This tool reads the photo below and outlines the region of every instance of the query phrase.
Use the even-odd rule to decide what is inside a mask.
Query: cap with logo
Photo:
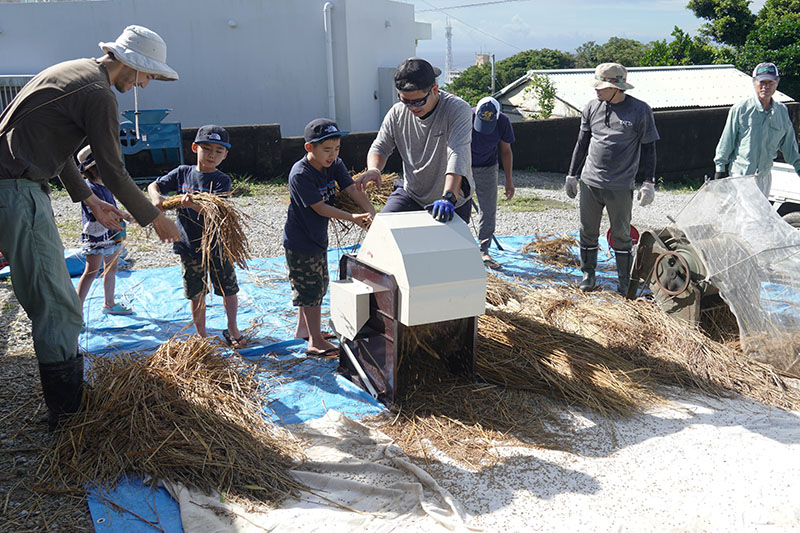
[[[340,130],[337,124],[333,120],[325,118],[319,118],[312,121],[305,126],[304,133],[305,142],[314,143],[333,137],[340,137],[348,134],[350,132]]]
[[[433,66],[427,61],[418,57],[412,57],[405,60],[397,67],[394,78],[395,86],[398,91],[411,91],[426,90],[434,85],[437,77],[441,74],[441,70]]]
[[[498,101],[491,97],[484,97],[477,103],[473,125],[474,129],[479,133],[484,134],[492,134],[496,128],[498,118],[500,111],[500,105]]]
[[[779,80],[779,72],[777,66],[773,63],[765,62],[757,65],[753,71],[752,77],[756,81],[762,81],[766,80],[775,81]]]
[[[96,163],[90,146],[88,145],[80,150],[77,157],[79,164],[78,168],[81,173],[92,167],[96,165]]]
[[[592,84],[595,89],[612,88],[616,88],[625,91],[635,87],[627,82],[627,69],[622,65],[618,63],[604,63],[599,65],[595,69],[594,78]]]
[[[198,129],[194,142],[195,143],[211,143],[218,144],[230,149],[231,145],[229,141],[229,135],[227,131],[220,126],[214,125],[205,125]]]

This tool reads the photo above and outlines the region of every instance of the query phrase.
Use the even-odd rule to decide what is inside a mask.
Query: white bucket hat
[[[132,25],[125,28],[121,35],[113,42],[104,42],[98,43],[103,52],[113,54],[116,59],[125,65],[137,71],[154,75],[162,81],[173,81],[179,78],[178,73],[166,64],[166,43],[158,34],[142,26]]]
[[[618,63],[604,63],[596,66],[594,77],[592,84],[595,89],[612,88],[616,88],[625,91],[635,87],[627,82],[627,71],[625,67]]]

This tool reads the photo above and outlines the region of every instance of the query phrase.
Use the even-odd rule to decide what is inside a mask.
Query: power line
[[[495,0],[493,1],[481,2],[479,3],[465,4],[440,8],[435,8],[420,10],[415,11],[419,13],[423,12],[442,11],[446,9],[455,9],[488,5],[524,1],[530,1],[528,0]],[[429,3],[425,2],[431,5],[433,5]]]
[[[459,18],[447,13],[447,10],[452,8],[438,8],[426,0],[422,0],[426,4],[432,6],[433,9],[425,11],[439,11],[458,21],[462,24],[499,42],[516,49],[522,51],[522,48],[507,42],[479,28],[472,26]],[[494,1],[482,3],[458,6],[454,7],[469,7],[487,4],[503,3],[521,1],[528,1],[526,0],[494,0]]]

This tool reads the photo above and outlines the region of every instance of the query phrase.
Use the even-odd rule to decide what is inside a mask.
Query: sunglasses
[[[426,95],[422,98],[414,100],[408,100],[404,98],[398,94],[399,101],[406,106],[411,107],[421,107],[425,105],[432,92],[432,86]]]

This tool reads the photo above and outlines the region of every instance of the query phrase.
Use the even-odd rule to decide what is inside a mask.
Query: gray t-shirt
[[[609,190],[619,190],[634,189],[634,180],[638,170],[641,145],[659,140],[652,110],[649,105],[627,94],[622,102],[615,104],[608,104],[596,99],[588,103],[582,112],[581,129],[590,133],[591,137],[585,165],[581,174],[581,180],[588,185]]]
[[[386,114],[378,134],[369,151],[378,153],[388,158],[396,147],[403,161],[404,188],[413,199],[424,206],[441,198],[444,190],[446,174],[451,173],[463,176],[469,184],[469,192],[464,196],[464,183],[457,196],[456,208],[470,200],[474,187],[471,166],[472,110],[466,102],[456,96],[441,91],[437,106],[426,119],[417,118],[399,101]]]

